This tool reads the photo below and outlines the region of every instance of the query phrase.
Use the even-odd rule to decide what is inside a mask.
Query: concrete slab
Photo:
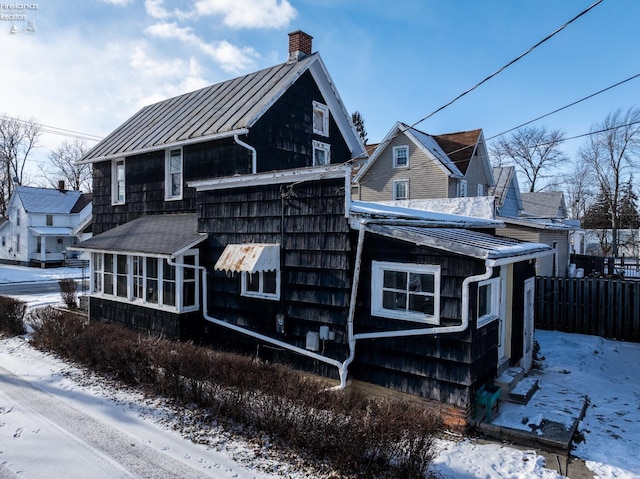
[[[553,451],[568,451],[571,446],[571,440],[580,421],[583,417],[588,403],[588,397],[584,394],[566,388],[562,386],[538,380],[538,389],[533,395],[527,404],[520,404],[505,402],[500,403],[499,412],[490,423],[484,422],[476,424],[479,430],[491,437],[533,447],[537,447]]]

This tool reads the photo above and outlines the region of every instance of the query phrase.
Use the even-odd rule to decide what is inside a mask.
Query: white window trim
[[[497,277],[487,280],[478,283],[478,296],[476,310],[478,316],[477,323],[477,328],[482,327],[499,317],[500,311],[501,277]],[[480,287],[490,285],[491,289],[490,308],[489,312],[481,317],[479,314],[479,297]]]
[[[375,316],[408,321],[418,322],[436,325],[440,323],[440,285],[441,267],[438,265],[433,265],[372,261],[371,309],[371,314]],[[397,271],[410,273],[431,274],[434,276],[434,315],[421,314],[416,312],[385,309],[383,306],[383,278],[385,270],[390,271]]]
[[[280,300],[281,278],[280,270],[276,270],[276,293],[265,293],[261,291],[258,292],[254,291],[249,291],[247,288],[247,280],[250,273],[246,272],[242,272],[241,279],[241,295],[243,296],[257,298],[261,299]],[[259,272],[260,276],[260,289],[262,290],[264,284],[263,277],[264,271]]]
[[[175,259],[176,267],[175,290],[175,306],[162,303],[164,291],[163,278],[164,261],[168,258],[154,255],[127,254],[127,297],[117,296],[117,257],[118,253],[113,253],[113,273],[105,273],[113,276],[113,294],[107,294],[103,293],[104,283],[104,255],[109,253],[97,252],[93,254],[101,255],[102,270],[96,270],[95,258],[92,254],[91,265],[91,286],[91,296],[129,304],[137,304],[149,308],[180,313],[198,311],[200,307],[200,276],[197,269],[199,265],[199,252],[196,248],[185,252]],[[158,295],[157,302],[149,302],[146,298],[133,298],[133,256],[143,257],[143,284],[145,289],[147,284],[147,258],[152,257],[157,258],[158,266],[157,291]],[[184,256],[194,256],[196,269],[195,280],[195,305],[183,306],[184,300],[184,266]],[[95,273],[101,274],[101,290],[98,291],[95,282]]]
[[[407,145],[401,145],[397,146],[394,146],[392,150],[393,150],[393,168],[409,168],[410,161],[409,156],[409,146]],[[406,164],[404,165],[399,165],[398,162],[398,152],[403,150],[407,151],[406,152]]]
[[[183,150],[180,146],[175,148],[170,148],[165,151],[165,201],[181,200],[183,198],[184,168],[184,161]],[[178,195],[171,195],[171,188],[172,184],[171,179],[171,152],[178,151],[180,152],[180,191]]]
[[[312,123],[313,133],[321,135],[327,137],[329,136],[329,109],[327,105],[320,103],[316,101],[313,101],[313,112]],[[314,119],[316,110],[317,111],[321,112],[323,116],[322,130],[316,129],[315,123]]]
[[[330,145],[319,141],[313,140],[312,144],[313,148],[312,158],[313,166],[326,166],[330,165],[331,161],[330,150]],[[326,156],[327,160],[325,164],[321,165],[316,165],[315,154],[316,150],[322,150],[326,152]]]
[[[393,190],[392,194],[393,200],[408,200],[409,198],[409,180],[394,180],[393,183]],[[399,198],[397,194],[397,185],[401,183],[403,183],[407,186],[405,187],[406,193],[406,198]]]
[[[112,205],[120,205],[125,204],[126,200],[126,164],[124,158],[116,158],[112,160],[111,175],[111,195]],[[119,162],[122,162],[123,167],[124,171],[123,186],[123,196],[122,200],[119,199],[118,194],[117,171],[117,166]]]
[[[459,197],[467,197],[467,180],[461,179],[459,185]]]

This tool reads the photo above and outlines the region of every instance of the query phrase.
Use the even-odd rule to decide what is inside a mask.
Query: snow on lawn
[[[20,474],[26,477],[138,477],[149,477],[139,471],[133,457],[156,467],[163,464],[159,456],[166,455],[171,468],[153,477],[177,477],[168,470],[192,470],[202,477],[229,478],[314,478],[313,472],[290,464],[291,457],[282,460],[270,450],[268,442],[248,443],[213,425],[189,424],[189,412],[177,412],[165,402],[147,398],[90,375],[52,356],[33,349],[25,338],[0,339],[0,479]],[[573,455],[584,459],[597,477],[627,479],[640,477],[640,382],[640,345],[602,339],[597,337],[536,330],[536,338],[541,347],[544,380],[588,394],[591,402],[579,429],[586,439],[577,445]],[[500,444],[482,444],[471,439],[456,440],[438,440],[439,454],[434,462],[435,470],[443,479],[498,478],[526,479],[531,478],[557,479],[563,476],[545,467],[543,456],[532,450],[520,450]],[[47,270],[0,266],[0,283],[15,280],[17,273],[23,282],[68,277],[70,271],[80,275],[80,269],[66,268]],[[31,305],[61,302],[59,294],[19,296]],[[87,434],[81,424],[91,424],[95,430],[107,434],[120,449],[100,443],[101,434]],[[68,407],[71,426],[60,425],[51,414]],[[38,397],[30,403],[10,389],[16,385]],[[126,453],[126,444],[138,453]]]

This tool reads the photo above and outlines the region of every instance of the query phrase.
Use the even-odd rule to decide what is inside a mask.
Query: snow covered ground
[[[311,472],[292,465],[270,449],[267,442],[248,443],[213,425],[190,425],[188,411],[176,411],[165,401],[147,398],[136,392],[125,390],[31,347],[25,338],[0,339],[0,479],[21,477],[36,478],[63,477],[67,478],[140,477],[288,478],[295,479],[314,477]],[[536,337],[541,346],[544,379],[588,394],[591,402],[580,428],[585,439],[572,454],[585,460],[594,477],[628,479],[640,477],[640,382],[640,345],[606,340],[596,337],[537,330]],[[560,478],[554,463],[548,465],[538,452],[467,439],[439,441],[439,454],[434,467],[443,479],[498,478]],[[0,266],[0,282],[34,281],[81,275],[76,269],[40,270]],[[31,304],[59,303],[59,294],[21,296]]]

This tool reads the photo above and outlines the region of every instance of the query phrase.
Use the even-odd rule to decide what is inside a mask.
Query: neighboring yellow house
[[[489,188],[494,186],[494,181],[482,129],[439,135],[429,135],[398,121],[371,155],[369,160],[354,177],[354,199],[366,201],[382,201],[485,196]]]

